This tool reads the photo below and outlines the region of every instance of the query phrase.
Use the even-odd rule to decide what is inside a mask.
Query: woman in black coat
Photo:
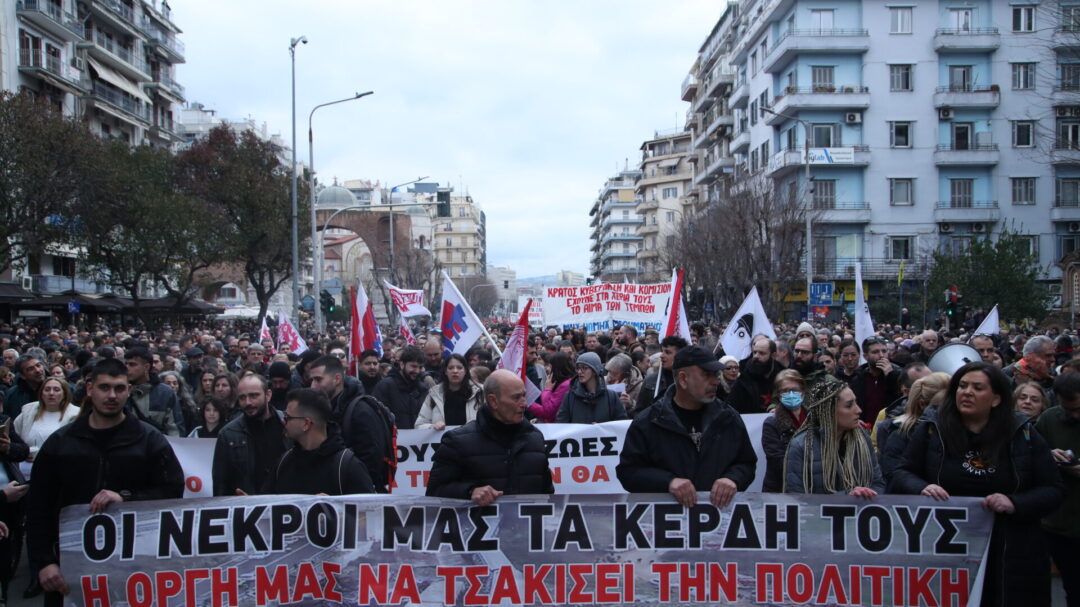
[[[983,605],[1050,605],[1049,558],[1040,529],[1040,519],[1058,508],[1063,498],[1062,482],[1047,444],[1022,415],[1014,414],[1009,380],[999,369],[989,364],[978,361],[967,364],[954,373],[936,418],[923,420],[912,435],[901,464],[894,474],[891,488],[895,493],[918,494],[945,501],[952,495],[982,497],[984,507],[996,514],[983,592]]]

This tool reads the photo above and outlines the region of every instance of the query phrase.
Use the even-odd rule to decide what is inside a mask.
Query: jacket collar
[[[114,443],[109,447],[118,447],[136,442],[143,436],[144,430],[142,423],[138,418],[132,415],[125,415],[125,419],[121,422],[114,438]],[[69,433],[74,436],[93,440],[93,430],[89,424],[89,414],[83,414],[76,418],[70,425]]]
[[[651,419],[653,423],[671,431],[688,436],[688,431],[683,425],[674,409],[675,405],[674,400],[675,387],[671,386],[665,394],[652,408]],[[703,407],[702,430],[709,428],[718,420],[734,413],[723,400],[715,399]]]

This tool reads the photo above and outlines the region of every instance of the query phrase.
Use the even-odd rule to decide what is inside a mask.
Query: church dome
[[[348,189],[335,185],[323,189],[318,195],[316,203],[317,208],[329,208],[338,209],[351,206],[356,206],[358,203],[354,195]]]

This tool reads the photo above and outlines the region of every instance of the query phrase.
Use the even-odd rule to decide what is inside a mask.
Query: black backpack
[[[352,399],[346,406],[341,417],[342,434],[346,439],[352,436],[352,414],[353,408],[358,402],[362,401],[372,408],[378,418],[382,423],[382,431],[386,447],[382,458],[385,465],[388,491],[392,493],[397,467],[397,432],[395,416],[387,406],[373,396],[365,394]]]

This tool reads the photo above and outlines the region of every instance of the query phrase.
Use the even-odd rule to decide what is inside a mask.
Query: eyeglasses
[[[732,365],[728,366],[725,366],[723,370],[727,371],[728,370],[737,370],[740,368],[736,365]]]
[[[297,419],[311,419],[306,416],[291,416],[287,413],[283,413],[283,423],[287,423],[292,420]]]
[[[343,353],[332,353],[331,356],[341,359],[347,358],[345,357],[347,356]]]
[[[788,389],[781,390],[780,389],[779,394],[784,395],[782,394],[797,393],[802,393],[802,390],[797,388],[790,388]]]
[[[812,350],[800,349],[795,349],[794,352],[797,355],[812,355],[813,351]]]

